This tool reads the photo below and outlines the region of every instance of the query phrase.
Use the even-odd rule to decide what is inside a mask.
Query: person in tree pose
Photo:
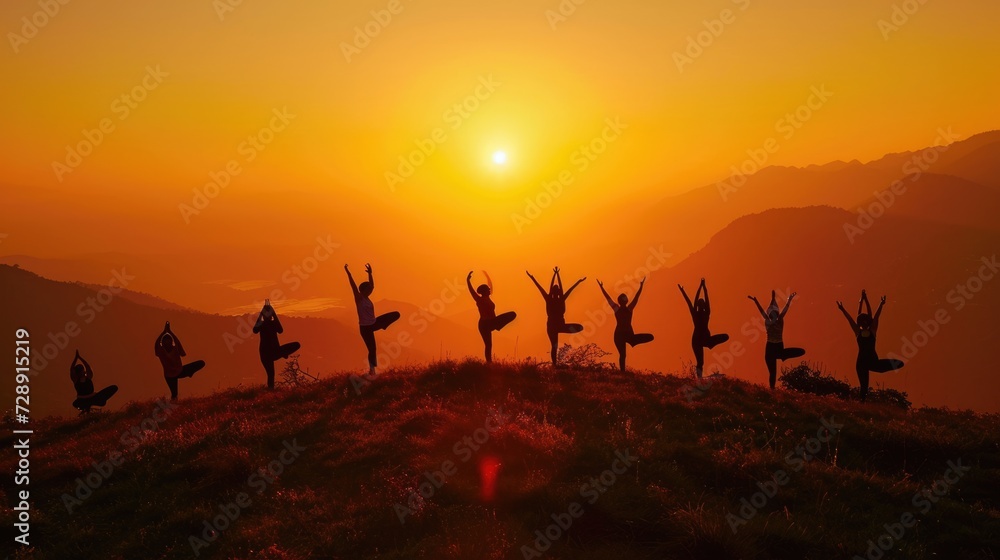
[[[119,389],[115,384],[95,393],[93,379],[93,371],[90,365],[80,354],[77,350],[73,361],[70,366],[70,376],[78,396],[73,403],[73,407],[78,409],[82,415],[90,412],[91,407],[104,407],[107,402]]]
[[[704,348],[710,349],[729,340],[729,334],[722,334],[712,335],[709,328],[709,323],[711,312],[710,299],[705,279],[702,278],[696,294],[696,299],[693,304],[682,285],[677,284],[688,306],[694,325],[694,329],[692,337],[692,346],[696,360],[696,374],[698,378],[702,378],[704,365]],[[700,296],[704,290],[704,297]]]
[[[797,294],[793,293],[787,298],[785,306],[780,311],[776,300],[776,292],[772,290],[772,298],[766,311],[755,296],[748,296],[749,300],[753,301],[764,320],[767,337],[765,348],[765,361],[769,374],[769,382],[771,390],[775,389],[777,366],[778,359],[783,361],[803,356],[806,350],[800,348],[785,348],[783,341],[784,318],[788,311],[793,300]]]
[[[879,325],[879,321],[887,298],[882,296],[880,303],[873,317],[870,303],[866,291],[862,289],[862,294],[859,303],[857,319],[852,318],[845,308],[842,302],[838,301],[837,305],[848,321],[856,337],[858,345],[858,356],[856,362],[856,370],[859,380],[861,401],[866,401],[869,390],[869,380],[871,371],[883,373],[900,369],[905,365],[902,361],[893,359],[880,359],[876,350],[876,337]]]
[[[374,283],[371,264],[366,264],[365,269],[368,279],[359,285],[356,284],[347,264],[344,265],[353,293],[359,319],[360,333],[368,351],[369,374],[374,376],[377,365],[377,349],[374,331],[386,329],[401,317],[400,313],[394,311],[379,316],[375,315],[374,305],[370,298],[374,288]]]
[[[605,289],[603,284],[599,279],[597,282],[603,294],[614,313],[616,320],[616,327],[614,333],[614,342],[619,354],[619,365],[622,372],[626,371],[626,345],[634,346],[650,342],[655,339],[652,334],[644,333],[634,334],[632,323],[633,313],[641,295],[646,280],[644,276],[633,299],[630,303],[626,294],[622,293],[618,295],[617,302],[613,300]]]
[[[495,310],[496,306],[491,297],[493,286],[488,274],[486,274],[487,283],[479,286],[474,291],[472,281],[473,272],[471,270],[467,277],[467,286],[471,295],[475,302],[479,312],[480,318],[478,324],[478,329],[485,344],[485,359],[487,363],[492,363],[492,333],[502,329],[517,317],[513,312],[506,312],[496,316]]]
[[[167,321],[163,330],[157,337],[154,347],[155,354],[159,359],[163,368],[164,377],[171,393],[171,400],[176,401],[178,397],[178,379],[191,377],[205,366],[205,362],[201,360],[182,365],[182,358],[187,355],[180,340],[171,330],[169,321]]]
[[[301,345],[297,342],[287,343],[283,345],[279,343],[278,335],[283,333],[283,328],[272,305],[269,300],[265,300],[265,304],[260,312],[253,328],[253,334],[260,334],[259,349],[259,356],[267,376],[267,384],[269,389],[274,389],[275,369],[275,362],[280,359],[286,359],[300,349]]]
[[[558,367],[557,355],[558,351],[558,335],[562,333],[571,334],[581,332],[584,327],[578,323],[565,323],[566,300],[579,284],[586,280],[585,276],[577,281],[564,293],[559,268],[555,266],[553,275],[548,292],[541,286],[530,272],[525,271],[545,300],[547,316],[547,332],[550,343],[550,355],[554,367]]]

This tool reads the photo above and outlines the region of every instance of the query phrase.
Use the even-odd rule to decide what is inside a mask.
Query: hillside
[[[606,559],[853,558],[909,513],[917,524],[891,543],[891,558],[995,558],[1000,551],[1000,454],[1000,417],[926,409],[913,412],[781,392],[773,393],[735,380],[718,380],[693,395],[689,380],[670,376],[548,369],[528,364],[488,367],[476,362],[444,362],[422,369],[390,370],[357,393],[345,375],[295,390],[238,389],[181,401],[157,427],[136,441],[120,439],[158,406],[148,401],[78,419],[49,419],[35,422],[32,442],[33,554],[14,558],[189,558],[195,543],[200,558],[535,558],[535,545],[551,558]],[[97,489],[67,510],[63,498],[115,451],[125,455]],[[936,486],[945,495],[932,502],[918,495],[946,475],[953,483]],[[214,518],[223,531],[206,534],[205,522]],[[257,469],[268,466],[279,475],[262,479]],[[13,471],[12,454],[3,454],[3,470]],[[4,483],[5,516],[12,500]],[[837,434],[822,431],[824,420]],[[538,539],[548,531],[553,544]]]

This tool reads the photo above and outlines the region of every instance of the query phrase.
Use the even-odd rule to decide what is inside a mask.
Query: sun
[[[499,150],[493,153],[492,158],[493,162],[497,165],[504,165],[508,162],[508,157],[506,152],[502,150]]]

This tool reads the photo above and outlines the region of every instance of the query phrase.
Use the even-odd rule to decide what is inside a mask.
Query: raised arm
[[[170,332],[169,322],[166,322],[163,330],[157,336],[154,343],[154,353],[159,354],[161,350],[162,344],[162,336]]]
[[[358,287],[351,273],[347,264],[345,264],[344,268],[347,274],[351,288],[355,298],[359,297],[360,293],[359,292]]]
[[[616,302],[612,299],[605,289],[603,284],[598,278],[597,282],[604,297],[613,310],[617,310],[618,306]]]
[[[878,307],[873,317],[873,323],[872,328],[873,332],[877,331],[879,323],[879,319],[883,310],[884,306],[886,302],[886,296],[882,296]]]
[[[543,297],[547,299],[549,295],[541,285],[537,281],[533,275],[532,276],[530,272],[526,271],[526,273],[532,281]]]
[[[553,271],[552,281],[551,279],[549,291],[551,292],[553,287],[557,285],[562,289],[562,284],[561,280],[559,267],[554,267]]]
[[[367,279],[371,286],[372,290],[374,290],[375,284],[373,278],[372,268],[370,264],[366,263],[365,268],[367,275]]]
[[[706,311],[711,312],[711,307],[710,302],[709,293],[706,282],[703,277],[701,280],[701,288],[704,292],[704,297],[706,305]]]
[[[684,298],[687,304],[689,311],[693,316],[694,313],[694,307],[690,298],[687,294],[685,290],[682,285],[678,284],[678,287]]]
[[[472,296],[474,300],[478,301],[480,297],[475,291],[471,282],[471,279],[473,275],[473,271],[469,271],[467,278],[467,287],[471,296]]]
[[[797,296],[797,292],[793,292],[788,298],[784,307],[780,314],[780,318],[784,318],[787,313],[789,309],[793,299]]]
[[[92,369],[89,363],[81,356],[79,358],[81,363],[84,365],[85,371],[85,379],[92,379],[93,375]]]
[[[563,298],[568,298],[570,294],[574,291],[576,287],[586,280],[585,276],[574,283],[564,294]]]
[[[628,306],[630,310],[635,308],[639,300],[643,290],[646,279],[645,276],[641,281],[638,289],[635,295],[631,301]]]
[[[755,296],[749,295],[747,298],[753,301],[762,317],[766,320],[768,320],[768,317],[764,309],[761,305],[758,300]]]
[[[855,320],[846,310],[842,302],[838,301],[837,304],[838,308],[843,314],[848,321],[853,331],[854,331],[856,335],[859,331],[857,324]]]
[[[278,317],[276,312],[273,307],[269,305],[269,309],[271,317],[275,324],[275,331],[279,334],[283,334],[283,328]]]
[[[77,349],[74,359],[70,365],[69,370],[71,379],[75,382],[76,381],[75,370],[75,366],[77,362],[82,359]]]

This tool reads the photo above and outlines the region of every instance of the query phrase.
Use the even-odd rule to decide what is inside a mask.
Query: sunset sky
[[[559,2],[474,3],[458,1],[243,3],[230,9],[224,1],[137,4],[132,2],[68,3],[33,34],[23,21],[42,8],[21,0],[0,7],[9,45],[2,56],[6,84],[0,93],[5,131],[2,154],[4,206],[25,210],[12,218],[4,251],[55,257],[95,251],[209,252],[217,247],[302,245],[333,227],[343,242],[360,241],[412,251],[398,233],[418,228],[423,243],[453,243],[443,250],[476,255],[484,244],[513,249],[586,216],[610,212],[717,181],[772,137],[780,146],[766,164],[803,165],[841,159],[865,159],[932,144],[941,126],[965,136],[1000,126],[1000,84],[995,75],[1000,49],[996,28],[1000,5],[986,1],[927,2],[893,30],[878,22],[893,20],[894,2],[857,0],[819,5],[791,1],[641,2],[588,1],[557,17]],[[521,232],[511,218],[562,174],[572,180],[551,209]],[[241,170],[203,212],[185,217],[180,205],[194,203],[194,192],[224,172],[232,159]],[[114,128],[72,170],[54,171],[103,119]],[[388,178],[419,142],[434,149],[401,183]],[[793,128],[780,124],[817,91],[831,94]],[[282,129],[260,137],[269,141],[250,159],[247,138],[274,123]],[[96,219],[70,236],[48,225],[72,223],[83,216]],[[578,150],[605,134],[606,151],[589,159]],[[128,105],[120,98],[138,88],[142,100]],[[492,163],[497,151],[507,154],[506,165]],[[366,24],[377,36],[357,38]],[[701,53],[689,45],[701,38]]]

